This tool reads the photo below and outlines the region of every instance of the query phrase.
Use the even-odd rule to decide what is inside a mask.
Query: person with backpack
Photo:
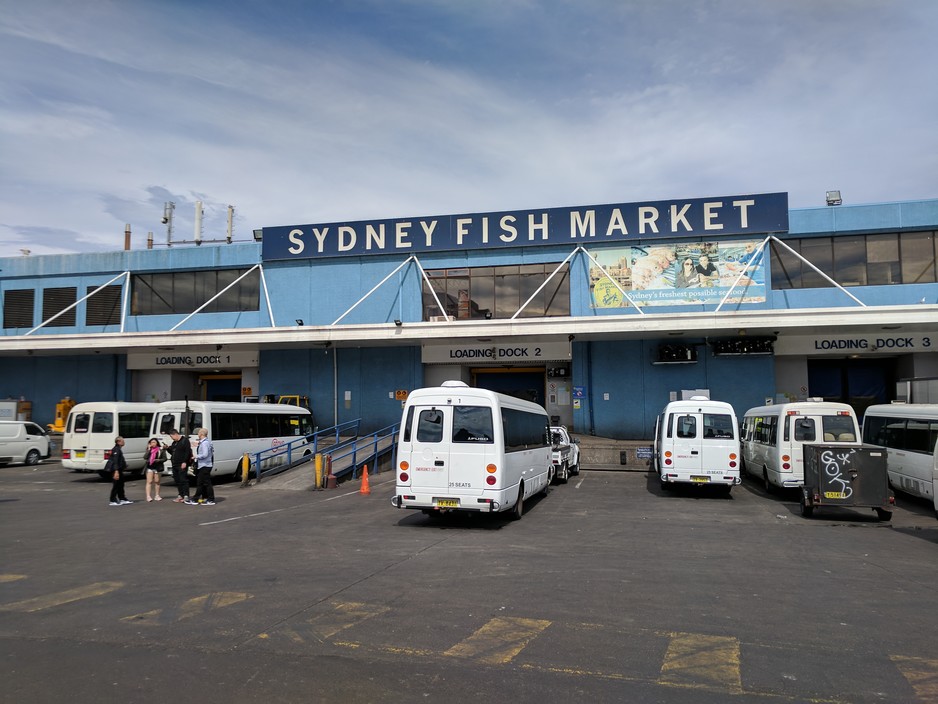
[[[192,464],[192,453],[190,444],[187,436],[181,436],[178,430],[174,428],[168,432],[172,442],[169,446],[164,446],[169,450],[173,476],[179,495],[173,502],[193,504],[189,496],[188,470]]]
[[[123,473],[127,467],[126,459],[124,458],[122,449],[125,442],[122,436],[115,437],[115,446],[111,451],[105,469],[110,474],[112,481],[109,506],[117,506],[134,503],[128,499],[125,494],[125,486]]]
[[[215,505],[215,499],[211,476],[214,460],[214,452],[212,443],[208,436],[207,428],[199,428],[197,432],[198,436],[198,443],[196,453],[196,459],[197,487],[194,502],[200,505]]]

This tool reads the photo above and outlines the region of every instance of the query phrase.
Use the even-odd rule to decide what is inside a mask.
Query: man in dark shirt
[[[192,503],[189,494],[188,469],[192,456],[191,447],[188,437],[180,435],[179,431],[174,428],[168,433],[173,442],[167,447],[170,453],[172,472],[179,494],[173,501],[179,503]]]

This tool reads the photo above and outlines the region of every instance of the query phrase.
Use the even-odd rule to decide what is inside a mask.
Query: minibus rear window
[[[709,439],[734,439],[735,428],[732,416],[725,414],[721,414],[703,413],[704,438]]]
[[[494,442],[493,422],[491,409],[487,407],[454,406],[452,441],[458,443],[490,443]]]
[[[416,441],[423,443],[438,443],[442,441],[443,437],[443,415],[442,411],[434,409],[428,409],[420,411],[417,422],[416,435]]]
[[[694,438],[697,436],[696,419],[693,415],[685,415],[677,417],[677,438]]]

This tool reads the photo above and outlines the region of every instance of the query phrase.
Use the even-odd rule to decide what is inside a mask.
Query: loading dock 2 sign
[[[500,365],[521,363],[526,364],[536,364],[545,362],[571,359],[570,343],[565,341],[557,342],[541,342],[526,340],[522,342],[483,343],[454,345],[423,345],[422,350],[422,362],[426,364],[468,364],[475,365],[496,364]]]

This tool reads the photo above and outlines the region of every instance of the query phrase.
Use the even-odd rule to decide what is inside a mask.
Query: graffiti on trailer
[[[852,495],[853,491],[849,480],[843,476],[844,468],[850,464],[851,457],[856,451],[852,451],[839,454],[832,450],[825,450],[821,456],[821,460],[824,466],[825,472],[829,479],[829,483],[832,487],[836,484],[840,486],[840,490],[836,492],[825,492],[825,496],[829,498],[836,498],[847,499]]]

